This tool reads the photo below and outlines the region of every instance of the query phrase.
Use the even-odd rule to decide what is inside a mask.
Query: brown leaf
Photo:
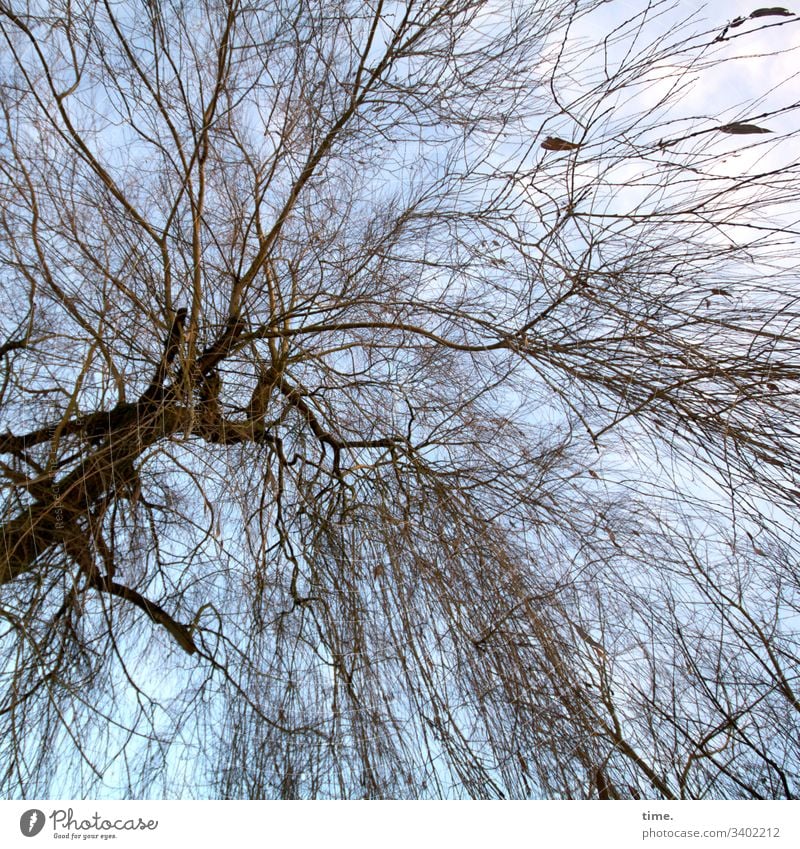
[[[728,124],[717,127],[720,131],[731,134],[755,134],[770,133],[773,131],[753,124],[738,122],[733,122]]]
[[[541,147],[542,148],[549,151],[568,151],[577,149],[582,146],[578,143],[571,142],[555,137],[549,136],[542,142]]]
[[[734,297],[727,290],[720,288],[712,288],[710,294],[723,296],[728,297]]]
[[[757,9],[751,13],[749,17],[752,19],[770,16],[792,16],[795,14],[782,7],[767,7]]]

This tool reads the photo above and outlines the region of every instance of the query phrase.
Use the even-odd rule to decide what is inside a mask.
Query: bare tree
[[[800,684],[798,680],[798,390],[797,164],[791,126],[798,106],[772,74],[791,53],[798,18],[777,6],[730,17],[725,3],[685,17],[686,4],[459,0],[146,3],[1,2],[0,281],[3,290],[0,474],[3,485],[0,578],[0,787],[7,796],[329,797],[794,798],[800,785]],[[736,80],[744,64],[760,82],[757,98],[713,94],[721,75]]]

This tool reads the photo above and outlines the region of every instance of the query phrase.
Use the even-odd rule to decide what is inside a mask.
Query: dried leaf
[[[573,622],[574,627],[578,634],[597,654],[602,659],[606,657],[606,652],[602,645],[591,637],[582,627],[574,623]]]
[[[757,134],[770,133],[773,131],[753,124],[737,122],[733,122],[728,124],[717,127],[720,131],[731,134]]]
[[[728,297],[734,297],[727,290],[720,288],[712,288],[710,294],[723,296]]]
[[[752,12],[749,17],[752,19],[770,16],[792,16],[795,14],[782,7],[767,7],[765,8],[760,8]]]
[[[551,151],[568,151],[578,149],[582,146],[578,143],[571,142],[555,137],[549,136],[542,142],[541,147],[546,150]]]

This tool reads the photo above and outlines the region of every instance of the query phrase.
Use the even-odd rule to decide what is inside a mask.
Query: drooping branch
[[[90,586],[131,603],[140,609],[155,623],[164,627],[187,654],[193,654],[198,651],[188,627],[178,622],[160,606],[133,589],[113,580],[109,577],[95,572],[89,579]]]

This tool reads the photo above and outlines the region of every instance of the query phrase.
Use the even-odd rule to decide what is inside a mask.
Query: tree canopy
[[[2,559],[0,563],[0,789],[8,796],[243,798],[792,798],[800,791],[798,527],[800,325],[795,76],[798,19],[790,10],[715,3],[700,11],[683,2],[579,0],[270,0],[2,2],[0,6],[0,195]]]

